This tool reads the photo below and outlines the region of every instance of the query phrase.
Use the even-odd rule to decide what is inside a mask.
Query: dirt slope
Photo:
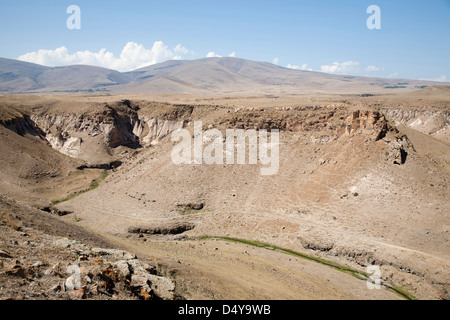
[[[173,165],[170,156],[174,144],[167,138],[130,159],[102,184],[100,188],[61,205],[62,209],[75,211],[85,224],[103,232],[125,235],[130,227],[152,228],[162,227],[176,223],[194,224],[195,228],[185,233],[190,236],[217,235],[259,240],[301,251],[306,251],[363,269],[373,263],[383,265],[385,273],[421,297],[445,297],[448,278],[448,213],[448,171],[432,159],[440,159],[441,154],[436,148],[431,158],[413,150],[414,138],[405,145],[406,159],[402,166],[397,147],[408,140],[402,140],[402,133],[388,132],[385,138],[375,141],[372,135],[357,131],[351,134],[340,133],[352,107],[320,107],[315,109],[279,110],[233,110],[207,106],[195,108],[189,120],[202,119],[206,127],[211,124],[220,128],[244,126],[244,128],[263,127],[268,119],[276,127],[295,122],[304,125],[299,131],[285,130],[281,135],[279,174],[272,176],[260,176],[260,166],[200,165]],[[205,207],[199,211],[189,209],[189,205],[202,203]]]
[[[50,147],[45,140],[43,132],[35,125],[27,114],[14,108],[3,105],[0,108],[1,112],[0,125],[0,161],[1,165],[0,178],[0,193],[40,207],[48,205],[52,199],[60,199],[75,192],[88,188],[93,181],[103,174],[103,170],[88,170],[82,171],[75,169],[84,163],[64,155]]]
[[[63,139],[80,138],[80,157],[93,163],[100,158],[121,160],[122,165],[109,171],[108,177],[95,189],[56,206],[59,210],[73,212],[59,219],[76,224],[107,237],[117,245],[152,257],[181,260],[182,268],[177,261],[167,263],[169,269],[176,268],[188,296],[202,298],[268,298],[270,290],[262,290],[262,279],[272,280],[274,295],[284,298],[392,298],[385,292],[366,292],[364,281],[336,275],[328,268],[292,260],[281,263],[279,254],[252,249],[250,256],[241,252],[251,250],[240,245],[194,240],[203,235],[232,237],[260,241],[336,262],[364,272],[369,265],[380,265],[383,279],[398,285],[419,298],[448,299],[449,275],[449,187],[450,177],[447,139],[448,117],[448,97],[443,93],[438,100],[427,97],[428,102],[418,101],[417,96],[403,98],[415,102],[407,105],[393,105],[396,97],[295,97],[275,99],[271,97],[227,97],[155,96],[156,100],[180,101],[176,104],[153,102],[153,96],[132,101],[121,97],[83,97],[68,103],[68,97],[25,99],[18,111],[27,110],[30,119],[41,131],[32,138],[50,148],[39,136],[49,139],[56,136],[58,130],[66,132]],[[170,158],[176,142],[170,141],[171,133],[180,127],[193,131],[193,122],[201,119],[204,129],[281,129],[279,171],[273,176],[261,176],[261,165],[175,165]],[[434,130],[424,134],[411,125],[416,116],[438,120],[440,135]],[[29,138],[4,127],[5,137],[14,134],[14,142]],[[230,265],[240,271],[236,274],[229,274]],[[7,171],[10,181],[19,173]],[[328,286],[324,279],[336,279]],[[27,150],[25,142],[18,148]],[[297,285],[308,290],[296,290]],[[270,272],[269,266],[279,271]],[[10,160],[9,168],[15,168]]]

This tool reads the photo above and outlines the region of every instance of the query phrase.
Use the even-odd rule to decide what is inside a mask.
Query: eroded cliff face
[[[416,126],[425,115],[414,112],[406,114],[389,110],[384,113],[377,111],[358,110],[349,113],[348,109],[334,106],[321,107],[262,109],[228,109],[225,113],[223,108],[210,106],[206,107],[178,106],[160,104],[142,107],[129,101],[124,101],[110,105],[106,104],[94,107],[82,113],[41,111],[33,113],[30,117],[24,116],[20,120],[8,122],[5,126],[18,133],[28,133],[46,140],[53,148],[68,156],[84,160],[90,164],[104,163],[115,160],[116,152],[122,146],[134,149],[154,145],[175,131],[184,127],[193,120],[205,120],[205,126],[223,129],[243,129],[270,130],[275,129],[288,132],[304,132],[322,140],[332,141],[343,135],[351,136],[357,134],[363,134],[375,141],[383,139],[389,129],[387,118],[396,119]],[[204,112],[213,114],[214,122],[208,124],[208,119],[201,119]],[[440,130],[446,130],[445,124],[449,115],[441,123]],[[442,114],[432,114],[432,119],[439,118]]]
[[[424,134],[429,135],[445,143],[450,144],[450,111],[446,110],[441,111],[437,110],[417,110],[395,109],[383,109],[382,111],[388,120],[397,126],[402,124],[420,132]]]
[[[36,113],[31,116],[30,120],[40,131],[42,137],[55,149],[71,157],[82,159],[89,163],[95,163],[111,161],[117,148],[123,146],[134,149],[155,144],[172,132],[183,127],[184,119],[171,119],[171,113],[167,114],[162,113],[154,116],[141,113],[138,107],[132,107],[122,104],[113,106],[107,105],[81,114],[73,113]]]
[[[317,106],[280,108],[252,108],[248,109],[234,108],[221,108],[217,106],[198,106],[159,104],[124,100],[119,102],[89,105],[80,111],[76,111],[69,109],[37,109],[27,114],[11,108],[1,122],[3,126],[21,135],[28,134],[47,141],[51,147],[68,156],[82,160],[91,165],[110,162],[118,159],[124,147],[135,149],[155,145],[175,131],[184,127],[194,120],[204,120],[204,128],[233,129],[275,129],[288,132],[303,132],[310,135],[314,139],[333,141],[342,136],[352,136],[356,134],[362,134],[374,141],[384,139],[388,131],[393,130],[400,125],[404,125],[449,144],[450,111],[393,109],[369,110],[355,110],[350,113],[347,107],[333,105],[322,107]],[[412,147],[410,142],[401,136],[385,139],[392,159],[401,165],[405,161],[402,157],[406,148]]]
[[[183,128],[184,123],[184,119],[176,120],[169,120],[165,119],[149,118],[144,116],[135,123],[133,129],[133,133],[137,138],[138,136],[142,146],[152,145],[158,143],[162,139],[171,133],[179,129]]]
[[[110,107],[102,111],[96,111],[85,114],[35,114],[31,116],[34,123],[44,132],[45,138],[53,148],[69,156],[86,160],[93,160],[88,153],[93,151],[96,146],[104,151],[106,158],[112,154],[108,150],[122,145],[129,146],[134,146],[139,145],[139,139],[132,132],[133,125],[138,119],[138,115],[132,112],[128,113],[120,113]]]
[[[9,109],[8,116],[2,113],[2,117],[0,117],[0,124],[6,128],[22,136],[27,135],[38,137],[40,139],[45,139],[45,134],[28,115],[17,110]]]

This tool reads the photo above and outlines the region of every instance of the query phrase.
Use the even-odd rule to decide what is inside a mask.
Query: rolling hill
[[[82,90],[95,90],[104,87],[126,83],[130,81],[128,76],[117,71],[98,67],[79,65],[74,66],[56,67],[52,68],[26,62],[15,60],[0,58],[0,92],[9,93],[48,92]]]
[[[117,93],[147,93],[216,94],[318,94],[322,93],[333,94],[389,93],[415,90],[419,87],[435,85],[440,83],[411,80],[373,78],[328,74],[324,73],[289,69],[265,62],[257,62],[243,59],[229,58],[208,58],[196,60],[180,60],[168,61],[129,72],[122,73],[114,70],[91,66],[81,65],[58,67],[52,68],[15,60],[0,58],[0,93],[38,93],[98,91],[105,91]]]

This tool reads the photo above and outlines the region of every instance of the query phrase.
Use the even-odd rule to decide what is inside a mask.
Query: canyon
[[[393,94],[355,95],[283,95],[129,94],[0,95],[1,192],[0,211],[10,219],[17,218],[28,228],[26,232],[34,237],[33,228],[42,229],[48,219],[64,226],[75,240],[102,247],[120,248],[154,264],[159,276],[175,279],[176,287],[163,296],[191,299],[395,299],[399,298],[448,299],[449,275],[448,229],[450,161],[449,136],[450,114],[450,90],[443,85]],[[226,136],[226,130],[279,130],[279,171],[273,175],[260,175],[261,163],[174,164],[170,155],[177,143],[170,138],[180,128],[194,135],[195,121],[201,121],[206,130],[217,130]],[[365,281],[367,266],[379,265],[384,286],[381,290],[368,290]],[[119,291],[118,298],[126,294],[145,299],[155,290],[147,286],[146,291]],[[0,249],[10,253],[12,249],[3,236]],[[50,227],[46,227],[53,237],[67,236]],[[351,270],[363,280],[338,270]],[[117,268],[134,262],[125,259]],[[41,222],[33,224],[33,216],[39,216]],[[99,259],[94,255],[85,254],[88,260]],[[205,148],[212,141],[203,140]]]

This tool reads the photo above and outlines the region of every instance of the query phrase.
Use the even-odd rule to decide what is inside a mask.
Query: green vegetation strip
[[[238,243],[256,247],[276,251],[285,254],[315,262],[316,262],[342,272],[349,274],[358,279],[366,281],[371,279],[368,273],[356,270],[346,266],[341,265],[336,263],[312,256],[294,251],[290,249],[283,248],[278,246],[265,243],[258,241],[249,240],[229,237],[221,237],[205,235],[197,238],[199,240],[217,240],[235,243]],[[417,300],[415,297],[399,287],[393,284],[382,282],[382,286],[389,290],[393,291],[402,297],[408,300]]]
[[[68,201],[73,199],[77,197],[78,196],[93,190],[99,187],[100,182],[104,180],[108,175],[109,174],[108,172],[104,172],[101,178],[94,181],[88,189],[78,192],[75,193],[63,199],[59,200],[53,200],[50,202],[54,205]]]

